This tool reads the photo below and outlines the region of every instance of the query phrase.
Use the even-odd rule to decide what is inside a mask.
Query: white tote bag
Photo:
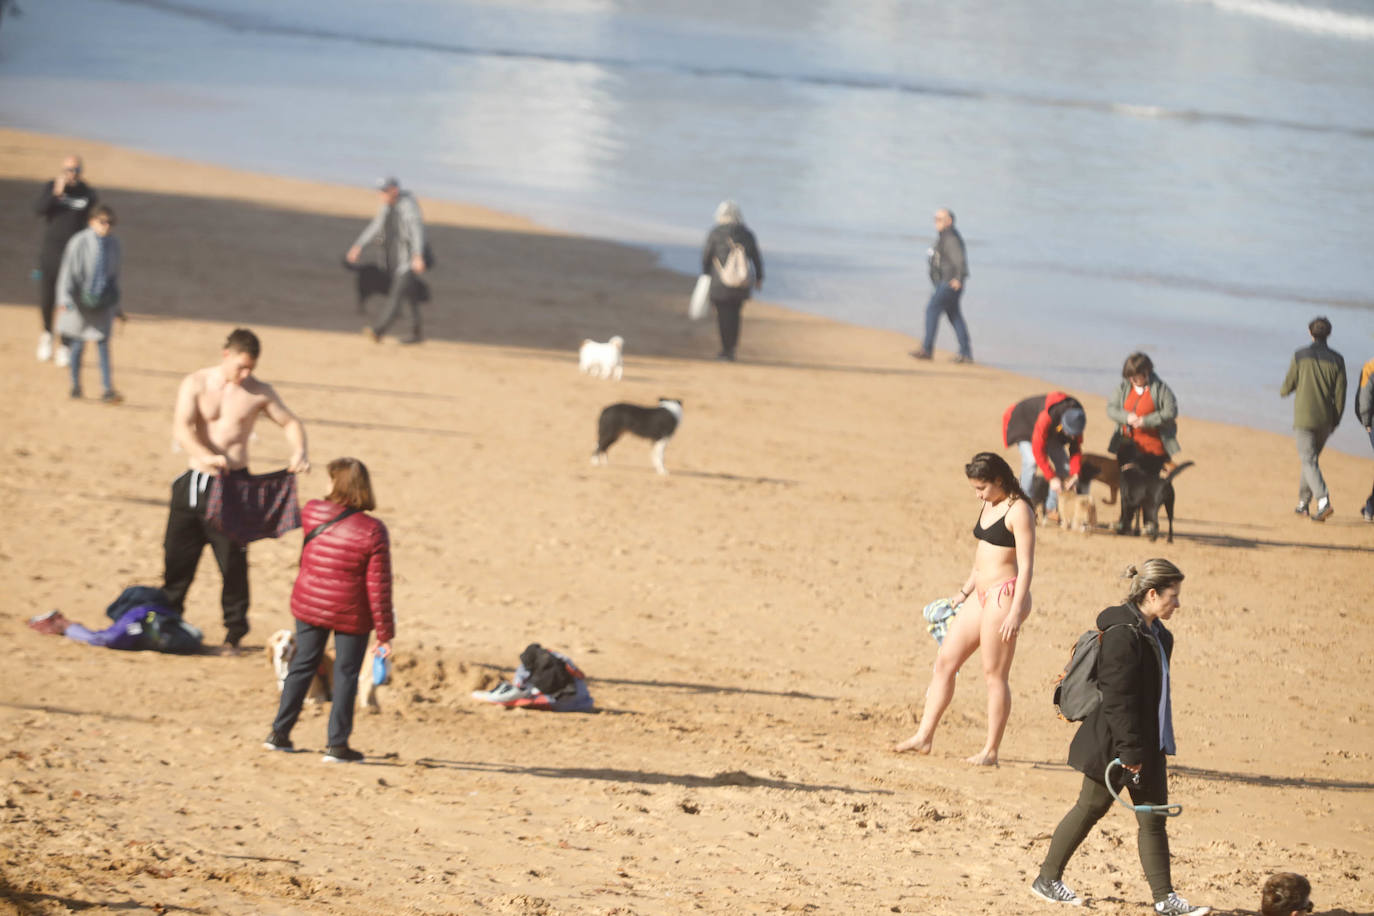
[[[691,320],[699,320],[705,318],[709,309],[709,302],[708,297],[711,279],[710,274],[701,274],[698,279],[690,299],[688,315]]]

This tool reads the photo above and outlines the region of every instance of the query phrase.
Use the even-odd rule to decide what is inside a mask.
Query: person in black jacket
[[[1083,721],[1070,746],[1069,764],[1084,774],[1079,799],[1058,825],[1031,891],[1046,901],[1082,906],[1082,900],[1061,881],[1063,872],[1074,852],[1114,802],[1105,782],[1108,764],[1119,757],[1123,765],[1112,772],[1113,782],[1126,784],[1136,805],[1164,805],[1168,803],[1166,755],[1175,754],[1170,691],[1170,661],[1174,639],[1163,624],[1178,608],[1183,573],[1168,560],[1156,558],[1126,569],[1132,585],[1124,604],[1102,610],[1095,625],[1103,632],[1097,666],[1097,681],[1103,698],[1100,706]],[[1211,907],[1191,905],[1173,891],[1165,815],[1137,811],[1139,855],[1155,901],[1154,912],[1168,916],[1206,916]]]
[[[741,311],[752,290],[762,287],[764,271],[755,236],[745,224],[738,204],[731,200],[724,200],[718,206],[715,213],[715,227],[708,233],[702,254],[702,273],[711,276],[709,298],[716,311],[722,349],[717,359],[734,361],[740,330]],[[751,276],[731,276],[731,254],[737,245],[741,248]]]
[[[82,178],[82,159],[72,154],[64,159],[61,173],[54,179],[45,183],[35,203],[34,212],[45,220],[38,261],[37,272],[43,329],[37,348],[37,358],[40,362],[52,359],[56,351],[59,365],[66,365],[67,348],[54,348],[52,336],[58,274],[67,243],[76,234],[85,229],[98,199],[96,193]]]
[[[926,308],[924,336],[922,346],[909,354],[918,359],[931,359],[940,316],[948,315],[956,335],[959,351],[954,361],[960,363],[969,363],[973,361],[967,325],[960,310],[961,295],[968,275],[966,249],[960,233],[954,228],[955,216],[950,210],[943,208],[935,212],[934,221],[939,236],[928,253],[930,278],[935,288]]]

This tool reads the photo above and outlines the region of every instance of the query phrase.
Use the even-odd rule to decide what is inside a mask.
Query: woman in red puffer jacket
[[[376,507],[368,469],[355,458],[338,458],[328,465],[332,490],[326,499],[308,501],[301,515],[305,535],[299,571],[291,596],[291,611],[297,621],[296,648],[284,683],[278,713],[264,747],[273,750],[293,750],[290,735],[332,631],[336,639],[332,697],[325,762],[351,762],[363,759],[363,754],[348,747],[358,682],[371,630],[376,629],[378,649],[389,653],[394,630],[391,596],[392,581],[388,531],[382,522],[364,513]]]

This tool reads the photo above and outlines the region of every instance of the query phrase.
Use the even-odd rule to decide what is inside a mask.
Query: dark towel
[[[206,493],[206,520],[242,546],[259,539],[278,537],[301,526],[301,515],[297,500],[296,475],[286,470],[260,475],[251,475],[244,469],[213,476]]]

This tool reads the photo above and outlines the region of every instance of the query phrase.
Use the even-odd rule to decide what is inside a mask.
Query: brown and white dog
[[[1071,491],[1060,492],[1058,499],[1061,526],[1068,530],[1091,532],[1097,527],[1097,515],[1095,503],[1090,494],[1081,494]]]
[[[297,650],[295,634],[289,630],[283,629],[276,632],[269,638],[266,649],[276,679],[278,692],[282,691],[287,673]],[[332,700],[332,683],[334,660],[332,652],[326,648],[305,699],[315,705]],[[365,664],[359,676],[359,700],[369,711],[378,712],[380,707],[376,697],[377,688],[373,681],[370,666]]]

